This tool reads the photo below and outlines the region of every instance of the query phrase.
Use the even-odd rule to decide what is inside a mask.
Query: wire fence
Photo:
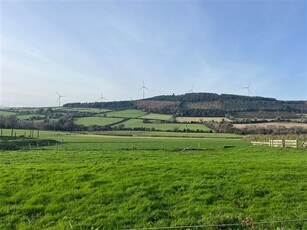
[[[280,230],[293,229],[306,229],[307,226],[302,226],[305,224],[307,225],[307,219],[294,219],[290,220],[274,221],[258,222],[254,222],[250,219],[246,219],[241,222],[243,223],[225,224],[215,224],[193,225],[181,226],[167,227],[137,228],[123,229],[126,230],[175,230],[180,229],[185,230],[190,229],[188,230],[200,229],[198,230],[205,229],[258,229],[276,229]],[[301,223],[301,225],[294,226],[290,227],[289,224],[293,223]]]

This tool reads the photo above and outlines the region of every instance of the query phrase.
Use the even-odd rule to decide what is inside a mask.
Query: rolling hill
[[[201,93],[189,93],[182,95],[165,95],[148,98],[143,100],[125,101],[102,102],[84,103],[69,103],[64,105],[64,107],[102,108],[114,110],[127,109],[136,109],[157,113],[168,114],[178,116],[191,116],[195,117],[208,116],[216,117],[223,116],[269,118],[274,118],[278,117],[285,118],[296,118],[303,114],[307,113],[307,100],[293,101],[283,101],[272,98],[244,96],[227,94]]]

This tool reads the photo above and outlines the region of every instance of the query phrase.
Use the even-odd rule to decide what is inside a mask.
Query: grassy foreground
[[[66,133],[63,144],[56,148],[52,146],[45,150],[13,151],[0,151],[0,229],[92,229],[118,229],[171,226],[240,223],[246,218],[251,218],[254,222],[306,218],[307,196],[306,190],[307,166],[307,158],[305,150],[253,147],[243,140],[208,139],[144,138],[122,137],[104,137],[92,135],[70,135]],[[289,223],[286,229],[306,229],[306,222],[300,223]],[[201,150],[183,152],[179,151],[184,147],[196,148],[200,146]],[[278,225],[265,225],[267,229],[277,229]]]

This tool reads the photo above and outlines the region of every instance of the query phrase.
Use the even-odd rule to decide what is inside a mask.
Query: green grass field
[[[141,119],[131,119],[124,122],[123,123],[125,126],[125,128],[146,128],[150,129],[154,128],[155,130],[159,130],[164,131],[177,129],[180,130],[185,130],[186,128],[196,131],[196,130],[203,131],[209,131],[210,129],[204,125],[200,124],[190,124],[170,123],[161,123],[154,120],[151,121],[154,123],[143,123],[143,120]]]
[[[306,218],[307,196],[306,189],[307,167],[307,156],[305,150],[295,149],[285,149],[250,146],[249,142],[237,139],[166,138],[134,137],[113,137],[97,135],[41,131],[39,137],[63,140],[63,144],[30,151],[0,151],[0,229],[119,229],[216,224],[240,224],[246,217],[255,222]],[[295,222],[286,224],[284,229],[307,229],[307,222]],[[262,229],[278,229],[279,224],[268,224]],[[196,150],[183,152],[180,150],[187,148]],[[4,130],[4,134],[9,134],[11,130]],[[24,130],[17,130],[18,134],[23,134]],[[233,146],[225,149],[224,146]]]
[[[95,125],[102,126],[109,125],[114,123],[119,122],[123,120],[122,118],[104,117],[82,117],[84,118],[80,118],[76,119],[76,124],[80,125],[89,126]]]
[[[5,110],[0,110],[0,116],[7,116],[16,115],[16,113],[11,111]]]
[[[166,121],[171,119],[173,117],[170,115],[164,114],[150,113],[146,115],[141,117],[141,118],[145,119],[160,120],[164,120]]]
[[[129,118],[137,118],[145,115],[147,113],[140,110],[126,109],[128,110],[114,111],[106,113],[106,116],[108,117],[112,117]]]
[[[243,138],[243,136],[241,135],[225,133],[200,133],[194,132],[196,133],[190,132],[191,133],[181,132],[175,132],[155,131],[135,131],[120,130],[116,131],[106,131],[94,132],[101,135],[118,136],[138,136],[143,137],[141,136],[148,137],[182,137],[187,138],[185,137],[192,138]]]
[[[55,108],[51,108],[55,111],[59,110],[62,111],[72,111],[83,112],[100,113],[111,111],[107,109],[91,108],[77,108],[73,107],[75,108],[63,107],[53,107]]]
[[[150,137],[149,134],[145,135],[141,135],[138,137],[131,137],[97,135],[92,133],[67,132],[39,131],[39,139],[53,139],[64,143],[57,147],[63,150],[99,150],[102,148],[110,150],[116,150],[131,149],[133,144],[133,148],[144,149],[154,149],[158,150],[180,148],[193,148],[204,147],[208,148],[214,147],[223,148],[224,145],[232,145],[232,143],[247,145],[249,142],[239,140],[243,137],[242,136],[229,134],[220,134],[209,136],[210,133],[204,133],[209,141],[205,141],[204,138],[198,138],[174,137],[165,138],[162,134],[169,135],[169,132],[151,132],[161,134],[155,137]],[[13,133],[17,136],[28,136],[31,132],[28,130],[13,130]],[[11,129],[3,129],[3,136],[11,136]],[[34,137],[37,137],[38,130],[34,130]],[[131,132],[129,131],[118,131],[121,132]],[[202,143],[206,143],[206,146],[203,146]],[[188,135],[196,134],[198,133],[191,133]],[[139,132],[132,131],[132,133],[137,133]],[[50,148],[54,150],[54,147]]]

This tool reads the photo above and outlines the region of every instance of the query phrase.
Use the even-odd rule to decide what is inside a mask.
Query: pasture
[[[5,110],[0,110],[0,116],[7,116],[16,115],[16,113],[11,111]]]
[[[171,119],[173,117],[170,115],[164,114],[150,113],[146,115],[141,117],[143,119],[158,120],[162,120],[167,121]]]
[[[99,126],[104,126],[113,124],[119,122],[123,120],[122,118],[104,117],[84,117],[76,119],[75,123],[79,125],[90,126],[96,125]]]
[[[149,121],[145,123],[142,119],[130,119],[124,122],[123,123],[125,128],[131,128],[131,129],[135,128],[139,128],[152,129],[164,131],[171,131],[178,130],[182,131],[188,129],[194,131],[210,131],[210,129],[204,125],[202,124],[191,124],[171,123],[162,123],[161,121],[153,120],[149,120]]]
[[[72,107],[74,108],[66,107],[53,107],[55,108],[51,108],[55,111],[59,111],[74,112],[86,112],[95,113],[99,114],[97,113],[102,113],[110,111],[111,110],[106,109],[94,108],[82,108]]]
[[[307,164],[306,151],[298,149],[283,149],[251,146],[248,142],[241,139],[205,138],[118,137],[62,132],[40,131],[40,138],[50,138],[64,142],[60,145],[21,151],[0,151],[0,229],[119,229],[216,224],[240,224],[247,219],[254,222],[270,221],[306,218],[307,196],[306,190]],[[306,222],[294,222],[286,224],[287,229],[303,229],[307,227]],[[280,226],[273,223],[263,226],[267,229],[276,229]],[[4,134],[8,135],[11,130],[4,130]],[[24,134],[25,130],[18,130],[17,133]]]
[[[117,130],[113,131],[103,131],[95,132],[95,133],[100,135],[115,136],[131,136],[138,137],[136,136],[145,137],[174,137],[195,138],[229,138],[236,139],[243,138],[243,136],[241,135],[226,133],[215,133],[205,132],[201,133],[195,132],[175,132],[155,131],[138,131],[132,130],[134,131],[128,130]]]
[[[227,118],[223,117],[177,117],[176,120],[177,122],[188,123],[192,122],[201,123],[205,121],[211,121],[220,122],[224,121],[231,122],[231,120]]]
[[[140,110],[127,109],[127,110],[114,111],[106,113],[106,116],[108,117],[112,117],[129,118],[137,118],[145,115],[147,113]]]

